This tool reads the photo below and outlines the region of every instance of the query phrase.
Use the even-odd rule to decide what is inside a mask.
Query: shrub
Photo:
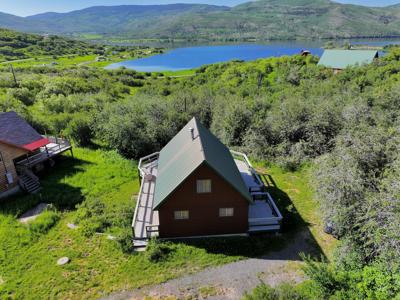
[[[251,293],[246,293],[243,300],[293,300],[308,299],[303,295],[298,291],[297,291],[295,287],[287,283],[281,284],[277,288],[273,288],[263,283],[255,288]]]
[[[80,205],[78,206],[78,210],[75,219],[75,223],[79,224],[82,229],[83,234],[88,237],[92,236],[95,232],[104,232],[111,224],[109,219],[105,213],[106,209],[105,204],[98,199],[92,199],[88,199]]]
[[[104,224],[100,218],[99,218],[93,217],[95,218],[86,219],[82,221],[79,223],[83,234],[84,236],[89,237],[93,236],[96,232],[102,232],[104,229]]]
[[[23,87],[24,88],[16,88],[8,90],[8,96],[16,99],[20,101],[24,104],[28,106],[33,104],[35,101],[35,97],[31,91],[27,88]]]
[[[153,239],[149,241],[146,254],[149,261],[154,262],[160,262],[166,260],[168,256],[171,251],[170,247],[167,245],[162,243],[155,239]]]
[[[38,236],[46,233],[59,221],[60,217],[59,213],[52,211],[45,211],[39,216],[31,223],[29,225],[29,229],[34,236]]]
[[[125,230],[123,231],[117,235],[117,239],[116,239],[121,249],[124,253],[131,253],[133,248],[132,233],[130,230]]]
[[[91,128],[91,123],[92,123],[88,115],[76,115],[71,121],[68,125],[65,134],[70,137],[80,146],[86,146],[91,144],[91,141],[93,137],[93,132]]]

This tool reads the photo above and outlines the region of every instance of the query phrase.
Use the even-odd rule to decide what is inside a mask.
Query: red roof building
[[[41,135],[21,117],[15,112],[0,113],[0,197],[7,195],[18,188],[18,184],[28,191],[33,192],[37,191],[40,186],[37,177],[33,174],[32,169],[45,161],[50,159],[54,156],[66,151],[72,149],[68,141],[60,139],[48,138]]]

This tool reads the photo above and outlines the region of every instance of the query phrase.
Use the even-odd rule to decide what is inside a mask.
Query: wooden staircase
[[[19,177],[20,184],[22,188],[22,189],[31,194],[33,194],[38,193],[41,189],[40,183],[37,177],[34,174],[33,176],[26,172]]]

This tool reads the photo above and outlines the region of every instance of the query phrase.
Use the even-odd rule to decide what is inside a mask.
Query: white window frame
[[[234,215],[234,208],[219,208],[219,217],[224,217],[222,218],[229,217],[233,217]]]
[[[196,192],[199,194],[204,194],[211,193],[212,191],[212,183],[211,179],[199,179],[201,180],[197,180],[196,185]]]
[[[182,210],[180,211],[174,211],[174,219],[177,220],[188,220],[189,218],[189,210]]]

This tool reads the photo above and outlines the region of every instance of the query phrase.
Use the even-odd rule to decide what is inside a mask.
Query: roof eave
[[[250,194],[251,193],[244,193],[241,191],[234,185],[227,180],[225,178],[219,171],[214,168],[206,161],[204,162],[213,170],[228,184],[232,187],[246,199],[250,204],[254,203],[254,202]],[[245,184],[244,181],[243,184]]]
[[[4,144],[8,146],[22,150],[29,152],[31,151],[27,149],[22,146],[18,145],[2,140],[0,140],[0,143]]]

